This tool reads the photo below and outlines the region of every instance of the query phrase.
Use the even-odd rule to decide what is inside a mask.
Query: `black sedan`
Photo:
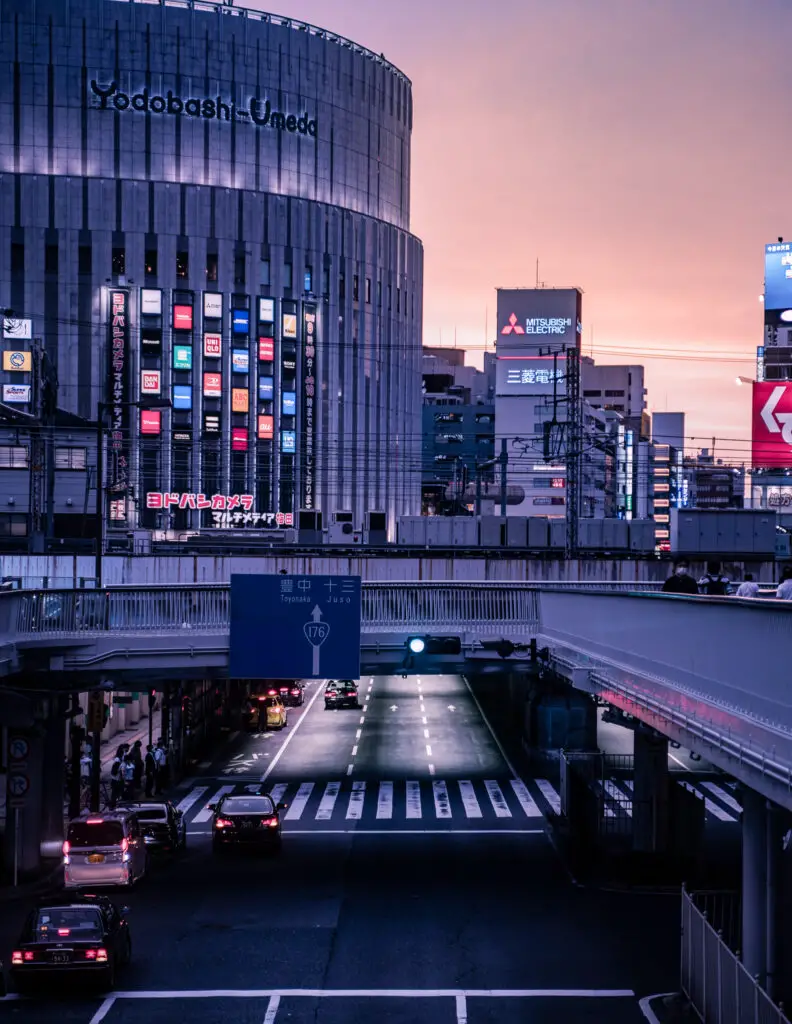
[[[127,907],[120,909],[106,897],[83,894],[70,894],[64,896],[40,900],[29,916],[11,955],[11,976],[17,991],[21,994],[36,992],[44,980],[75,979],[99,983],[104,990],[114,988],[117,969],[129,963],[132,951],[131,939],[126,919]]]
[[[213,852],[217,853],[232,848],[250,848],[275,853],[280,851],[282,843],[280,813],[287,805],[282,803],[275,804],[269,796],[264,794],[248,796],[225,796],[216,804],[210,804],[209,809],[213,810],[212,827]]]
[[[360,708],[357,684],[352,680],[329,680],[326,686],[324,698],[326,709],[345,707]]]
[[[269,686],[261,693],[266,696],[275,696],[279,697],[285,706],[301,706],[304,702],[304,684],[298,680],[274,683]]]
[[[124,801],[116,806],[134,814],[139,824],[146,848],[153,853],[164,852],[183,852],[186,847],[186,825],[182,813],[176,809],[169,800],[162,798],[148,798],[140,801]]]

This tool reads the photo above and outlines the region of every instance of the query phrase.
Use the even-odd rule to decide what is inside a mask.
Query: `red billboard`
[[[193,311],[191,306],[185,305],[174,305],[173,310],[173,325],[174,329],[183,330],[192,330],[193,324]]]
[[[259,337],[259,361],[273,361],[274,357],[274,339],[270,337]]]
[[[141,434],[159,435],[161,431],[161,414],[159,410],[141,410],[140,428]]]
[[[792,383],[765,381],[753,383],[752,450],[752,460],[754,468],[792,468]]]

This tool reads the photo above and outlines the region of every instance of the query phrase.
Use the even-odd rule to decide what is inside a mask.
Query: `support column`
[[[60,856],[63,839],[64,800],[65,780],[65,737],[64,724],[67,698],[55,696],[49,699],[49,713],[44,723],[43,758],[42,824],[42,857],[56,857]]]
[[[767,879],[768,849],[767,834],[768,824],[765,798],[745,787],[742,796],[743,811],[742,821],[742,959],[745,967],[751,976],[758,976],[760,984],[764,986],[766,978],[767,942]]]
[[[783,839],[783,821],[780,809],[768,801],[766,805],[766,826],[767,846],[766,869],[767,882],[766,897],[766,982],[765,987],[768,994],[774,1000],[781,998],[779,991],[779,934],[782,880],[781,875],[781,858]]]
[[[633,841],[633,850],[640,852],[656,853],[665,851],[668,845],[669,819],[668,739],[651,732],[639,729],[634,732]]]

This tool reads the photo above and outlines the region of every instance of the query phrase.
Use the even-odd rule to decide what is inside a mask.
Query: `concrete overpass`
[[[549,665],[575,687],[623,709],[661,733],[695,751],[779,805],[792,810],[792,688],[788,684],[792,634],[792,605],[770,599],[686,598],[633,589],[637,584],[538,586],[527,583],[363,583],[362,663],[366,672],[406,669],[405,642],[415,632],[461,636],[463,658],[443,657],[421,666],[419,671],[484,671],[489,667],[520,669],[520,656],[503,661],[479,641],[500,637],[522,644],[534,639],[549,652]],[[110,678],[119,688],[156,679],[225,676],[228,664],[230,591],[227,585],[53,591],[13,591],[0,594],[0,671],[20,686],[84,687],[86,681]]]

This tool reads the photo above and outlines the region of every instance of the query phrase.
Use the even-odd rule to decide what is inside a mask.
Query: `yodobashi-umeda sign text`
[[[579,337],[582,331],[582,295],[578,289],[527,289],[498,289],[497,304],[498,350],[521,348],[546,348],[575,347],[579,345]]]
[[[220,528],[233,527],[280,526],[289,527],[293,525],[293,514],[282,512],[256,512],[253,507],[255,499],[253,495],[245,494],[239,495],[207,494],[192,492],[147,492],[146,497],[146,508],[160,510],[176,509],[206,511],[211,513],[214,526]]]
[[[94,105],[103,110],[129,111],[190,117],[208,120],[247,122],[258,126],[315,138],[317,134],[317,120],[306,114],[284,113],[274,109],[269,99],[249,98],[246,108],[237,108],[236,103],[225,100],[220,96],[214,98],[182,97],[175,94],[170,89],[162,95],[156,94],[145,87],[131,95],[120,90],[115,79],[103,85],[93,78],[90,85]]]
[[[792,468],[792,383],[767,381],[753,383],[752,450],[753,468]]]

